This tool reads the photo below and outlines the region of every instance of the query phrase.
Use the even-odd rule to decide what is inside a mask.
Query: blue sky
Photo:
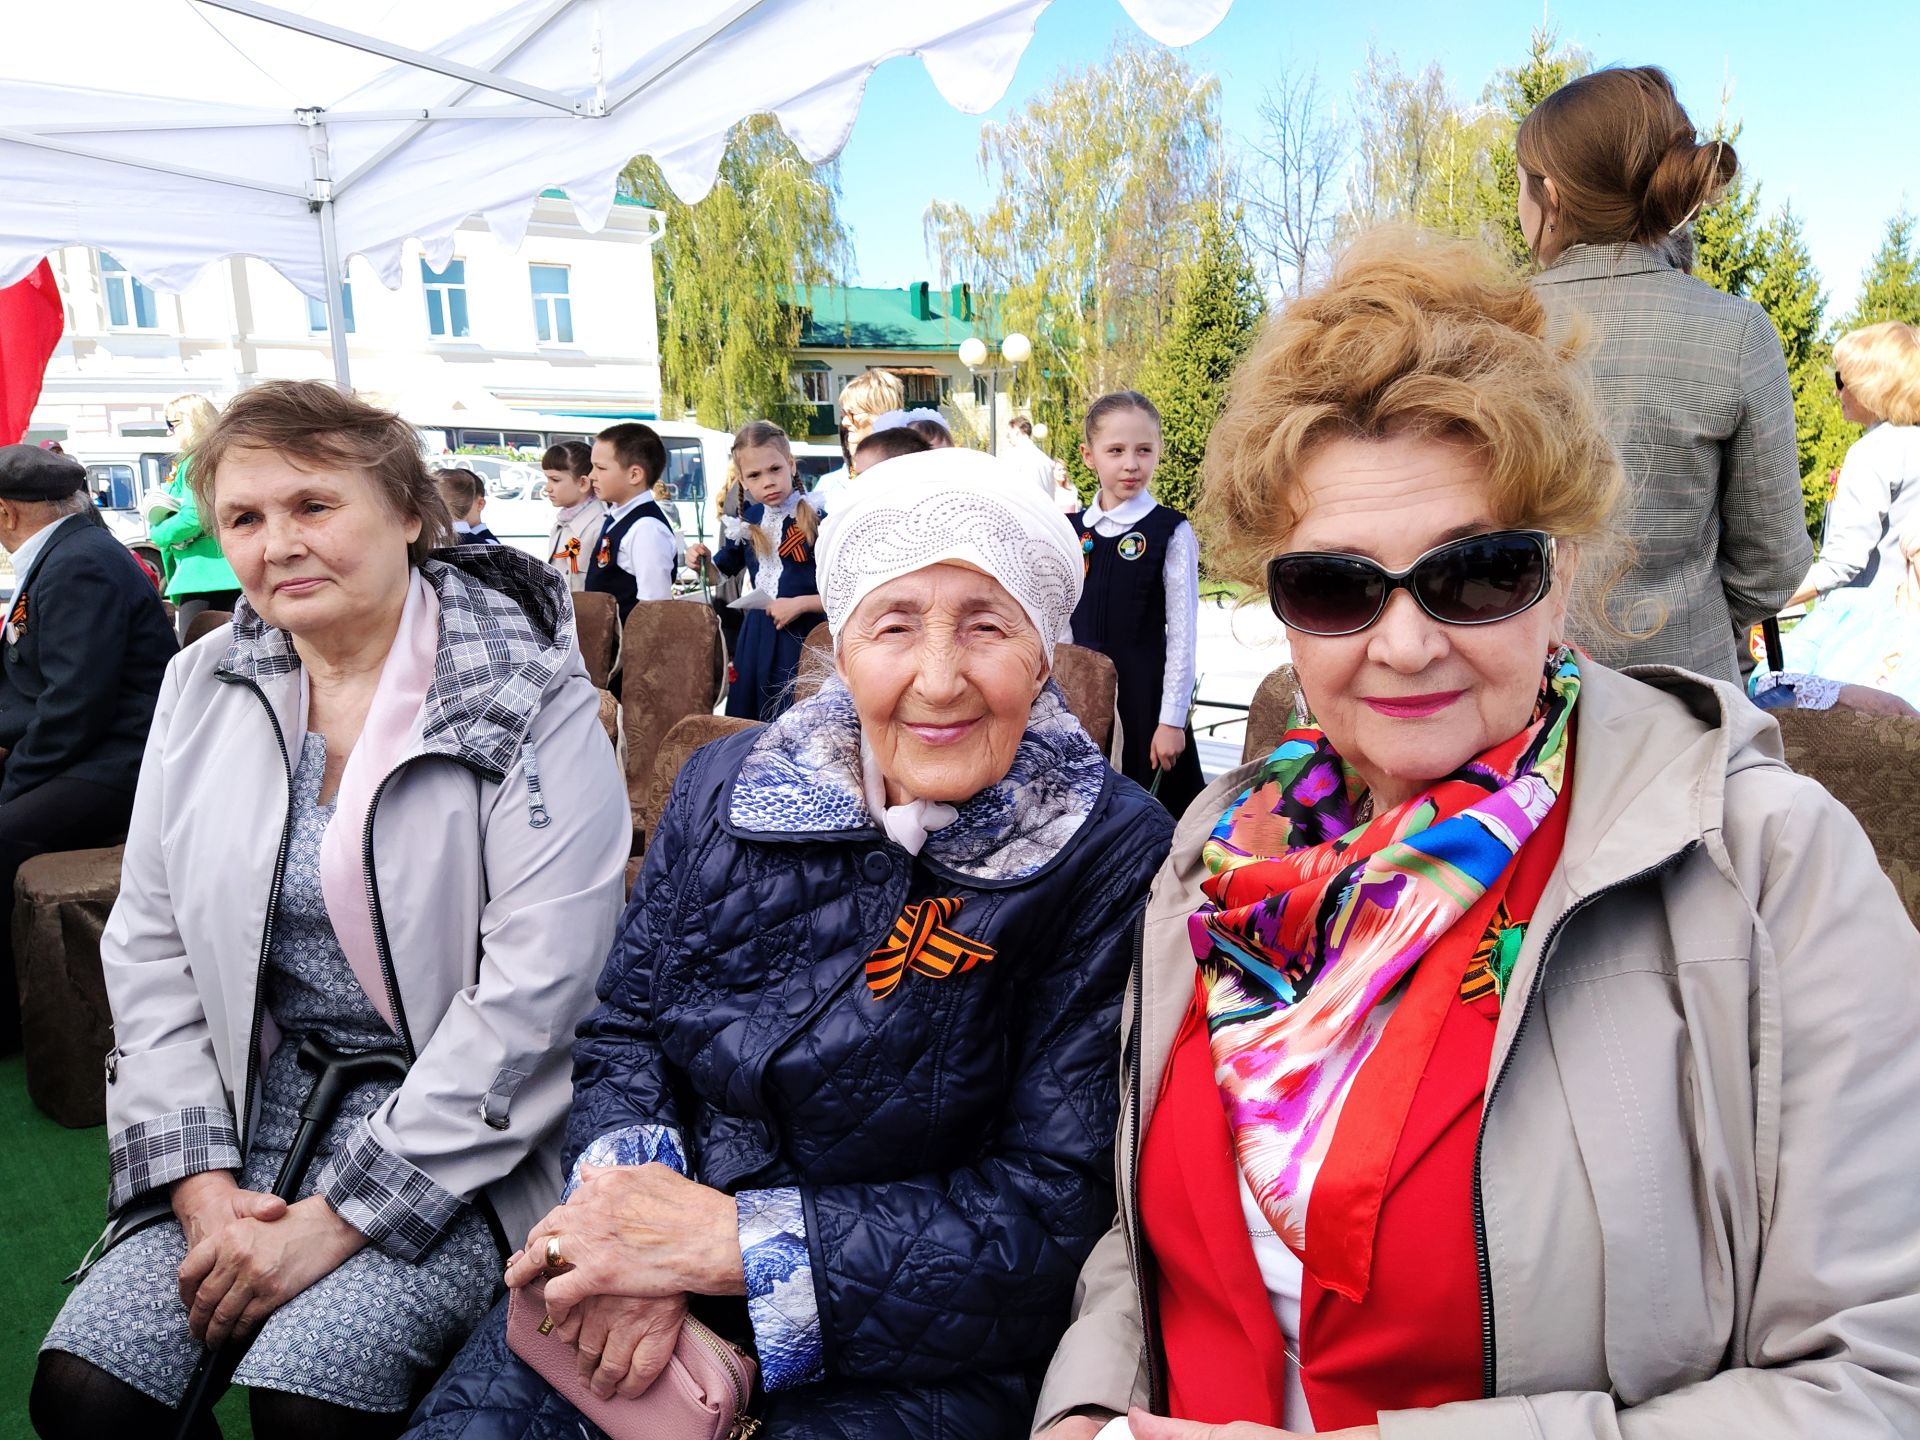
[[[1790,200],[1803,217],[1807,239],[1828,291],[1830,318],[1849,305],[1887,219],[1903,202],[1920,210],[1920,66],[1920,5],[1910,0],[1861,0],[1815,7],[1778,0],[1556,0],[1548,16],[1565,41],[1582,45],[1598,63],[1659,63],[1667,68],[1696,123],[1708,128],[1718,112],[1723,76],[1733,83],[1729,118],[1746,124],[1738,147],[1746,173],[1761,182],[1767,209]],[[859,284],[890,286],[939,277],[923,243],[922,214],[933,197],[982,203],[989,193],[976,163],[981,122],[1003,118],[1065,68],[1085,64],[1103,54],[1117,33],[1140,36],[1117,0],[1056,0],[1045,12],[1006,98],[984,117],[962,115],[942,101],[917,58],[890,60],[876,71],[842,162],[843,213],[854,234]],[[1237,0],[1220,27],[1185,53],[1196,67],[1218,76],[1228,130],[1252,133],[1260,92],[1278,67],[1318,68],[1323,87],[1346,98],[1372,40],[1411,71],[1440,61],[1458,98],[1472,103],[1493,70],[1518,63],[1542,11],[1537,0],[1478,0],[1470,5],[1401,0],[1366,5]]]

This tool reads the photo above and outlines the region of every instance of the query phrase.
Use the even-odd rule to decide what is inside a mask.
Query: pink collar
[[[359,737],[345,765],[333,815],[323,837],[320,853],[322,893],[337,939],[359,983],[390,1029],[398,1030],[378,955],[365,859],[370,805],[381,784],[413,747],[426,697],[434,679],[439,633],[439,603],[431,585],[417,569],[413,573],[397,633],[387,657]]]

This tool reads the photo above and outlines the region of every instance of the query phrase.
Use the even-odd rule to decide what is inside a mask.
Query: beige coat
[[[606,511],[605,504],[596,498],[589,498],[569,520],[561,520],[557,515],[550,529],[548,544],[548,561],[566,580],[571,591],[580,592],[584,589],[586,574],[599,538]],[[576,570],[572,568],[574,563],[560,553],[562,546],[571,540],[578,540],[580,547]]]
[[[1625,675],[1590,664],[1580,699],[1567,839],[1527,937],[1496,1034],[1481,1141],[1479,1188],[1492,1399],[1381,1415],[1382,1440],[1831,1440],[1920,1434],[1920,941],[1857,824],[1821,787],[1785,769],[1774,724],[1731,688],[1662,668]],[[1202,841],[1250,773],[1244,767],[1209,787],[1181,824],[1145,917],[1144,958],[1124,1015],[1123,1116],[1117,1151],[1122,1217],[1087,1262],[1070,1327],[1046,1377],[1036,1427],[1076,1407],[1146,1404],[1162,1361],[1142,1354],[1134,1161],[1195,977],[1185,920],[1197,901]]]

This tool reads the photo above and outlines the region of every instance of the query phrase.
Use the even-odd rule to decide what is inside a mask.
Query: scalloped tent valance
[[[888,57],[917,53],[948,103],[978,114],[1002,97],[1047,0],[590,0],[159,0],[74,0],[20,9],[0,61],[0,286],[22,279],[52,247],[80,243],[106,249],[150,286],[178,291],[216,259],[255,255],[324,304],[350,255],[362,256],[389,287],[398,285],[405,243],[418,239],[435,265],[451,256],[455,228],[476,213],[507,246],[518,246],[541,191],[562,188],[589,230],[605,224],[621,169],[634,154],[652,155],[677,193],[693,201],[712,186],[730,128],[747,115],[770,112],[809,160],[831,159],[846,143],[872,69]],[[1167,45],[1191,44],[1218,24],[1232,0],[1121,0],[1141,29]],[[334,331],[335,375],[347,381],[344,339]]]

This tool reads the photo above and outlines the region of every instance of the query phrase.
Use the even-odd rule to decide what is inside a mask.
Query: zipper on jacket
[[[409,1065],[417,1059],[397,981],[380,901],[374,865],[373,828],[377,807],[389,783],[404,765],[404,761],[382,779],[369,801],[363,835],[363,869],[377,954],[398,1037]]]
[[[1154,1307],[1146,1276],[1144,1228],[1139,1192],[1142,1106],[1144,967],[1144,918],[1136,920],[1133,927],[1132,1018],[1128,1043],[1129,1091],[1129,1174],[1128,1221],[1132,1232],[1128,1250],[1142,1328],[1142,1361],[1147,1373],[1149,1409],[1157,1414],[1163,1407],[1156,1355]]]
[[[1637,885],[1677,864],[1697,847],[1697,840],[1659,862],[1579,900],[1556,920],[1543,943],[1512,1038],[1486,1095],[1476,1140],[1472,1173],[1473,1214],[1476,1258],[1482,1306],[1483,1394],[1486,1399],[1496,1396],[1497,1370],[1493,1293],[1485,1225],[1482,1186],[1482,1163],[1488,1115],[1517,1053],[1545,974],[1551,951],[1565,925],[1598,900],[1630,886]]]
[[[255,1088],[259,1071],[258,1057],[264,1007],[264,979],[291,839],[296,801],[293,766],[282,728],[277,715],[260,686],[252,680],[232,675],[229,682],[243,685],[254,693],[266,710],[280,750],[287,779],[287,810],[269,891],[268,902],[256,972],[242,1112],[237,1118],[241,1153],[244,1159],[249,1146]]]
[[[550,816],[544,801],[538,769],[537,756],[533,742],[530,738],[523,742],[521,754],[528,787],[528,828],[543,829],[550,823]]]

